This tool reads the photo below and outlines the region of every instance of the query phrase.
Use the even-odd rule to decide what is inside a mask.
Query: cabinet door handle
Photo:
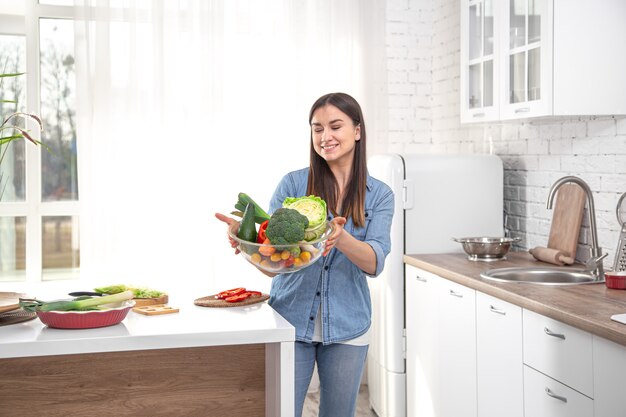
[[[563,396],[558,395],[554,393],[547,387],[545,389],[546,394],[551,397],[559,400],[565,403],[567,403],[567,398]]]
[[[555,333],[546,327],[544,327],[544,331],[547,335],[559,338],[563,340],[567,339],[566,338],[564,334]]]
[[[496,313],[502,315],[506,315],[506,312],[497,308],[492,305],[490,305],[490,311],[494,313]]]
[[[417,281],[423,282],[425,283],[429,281],[427,279],[422,277],[418,275],[415,276],[415,277]]]
[[[530,110],[530,108],[528,107],[525,107],[521,108],[515,109],[515,113],[522,113],[529,112]]]
[[[485,116],[485,113],[483,112],[479,113],[474,113],[472,116],[472,117],[477,118],[481,117],[481,118]]]
[[[453,291],[455,290],[450,289],[449,292],[450,295],[460,298],[463,298],[463,294]]]

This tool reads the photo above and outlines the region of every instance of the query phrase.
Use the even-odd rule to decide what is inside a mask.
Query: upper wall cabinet
[[[626,114],[626,54],[620,52],[626,49],[626,0],[598,0],[591,2],[584,0],[461,0],[461,122],[504,120],[548,116],[604,115]],[[484,46],[475,53],[476,45],[481,40],[494,46],[492,51]],[[491,103],[483,98],[491,94],[494,98]],[[493,64],[493,72],[484,69]]]
[[[461,118],[464,122],[497,120],[499,116],[499,107],[497,103],[499,99],[497,76],[499,66],[498,55],[500,37],[496,33],[496,8],[500,6],[498,1],[488,0],[463,0],[461,12],[461,87]]]

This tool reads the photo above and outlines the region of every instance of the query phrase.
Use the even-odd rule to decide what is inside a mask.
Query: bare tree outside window
[[[76,104],[74,52],[73,21],[60,19],[40,19],[40,25],[41,51],[40,55],[41,71],[41,116],[46,128],[41,141],[51,149],[51,153],[42,152],[42,201],[57,201],[78,200],[76,149],[76,133],[75,118]]]
[[[76,129],[75,123],[76,113],[76,92],[74,48],[73,21],[61,19],[40,19],[40,56],[41,116],[46,128],[41,141],[51,149],[51,153],[42,153],[41,177],[42,181],[42,202],[65,201],[78,201]],[[45,216],[42,220],[42,266],[44,271],[74,269],[80,266],[80,247],[78,237],[78,216]]]

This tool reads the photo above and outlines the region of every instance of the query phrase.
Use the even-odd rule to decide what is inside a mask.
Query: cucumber
[[[256,242],[257,235],[255,217],[255,205],[249,202],[246,206],[240,226],[237,235],[240,239],[251,242]]]

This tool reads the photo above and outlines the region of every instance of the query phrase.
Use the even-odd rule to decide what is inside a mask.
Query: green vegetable
[[[308,218],[296,210],[289,208],[279,208],[274,212],[269,221],[266,231],[266,235],[272,244],[277,246],[298,243],[304,239],[304,232],[308,225]]]
[[[67,300],[60,300],[48,302],[45,302],[33,299],[20,299],[20,307],[27,311],[61,311],[84,310],[88,310],[96,308],[104,304],[116,303],[131,299],[135,296],[132,291],[125,291],[116,294],[90,298],[79,297],[79,299]]]
[[[131,287],[121,284],[109,286],[96,288],[95,287],[94,291],[104,294],[115,294],[126,291],[131,290],[134,294],[134,298],[157,298],[165,294],[163,292],[146,288],[139,288]]]
[[[157,298],[165,294],[165,293],[159,291],[146,288],[133,288],[129,289],[134,292],[134,298]]]
[[[308,218],[309,223],[305,231],[304,241],[312,241],[318,239],[325,231],[327,227],[327,206],[325,200],[313,195],[302,197],[297,198],[293,197],[287,197],[283,202],[283,207],[297,210],[300,213]]]
[[[99,293],[104,294],[114,294],[129,290],[130,288],[125,285],[121,284],[117,284],[119,285],[114,285],[110,286],[95,288],[94,290]]]
[[[235,207],[238,211],[231,212],[231,214],[236,215],[242,217],[245,210],[247,204],[253,204],[255,208],[255,223],[262,224],[265,220],[269,220],[270,215],[262,209],[260,205],[259,205],[246,194],[240,192],[238,195],[238,200],[235,205]]]
[[[251,242],[256,242],[257,235],[255,223],[255,205],[251,203],[248,203],[245,209],[244,213],[237,235],[240,239]]]

